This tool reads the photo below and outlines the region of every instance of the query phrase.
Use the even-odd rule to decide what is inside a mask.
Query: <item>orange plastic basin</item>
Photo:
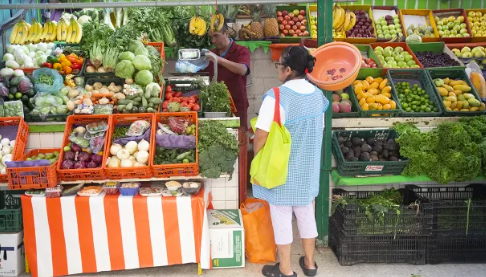
[[[312,73],[307,74],[308,79],[322,89],[330,91],[334,91],[346,88],[355,80],[359,72],[361,61],[361,55],[359,50],[351,44],[344,42],[333,42],[322,46],[311,54],[316,58],[316,64]]]

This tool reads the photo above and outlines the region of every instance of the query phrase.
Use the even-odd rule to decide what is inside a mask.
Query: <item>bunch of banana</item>
[[[56,30],[57,32],[57,25],[55,22],[48,20],[47,21],[44,25],[44,31],[41,40],[45,42],[54,42],[56,39],[57,35]]]
[[[33,18],[31,28],[30,26],[27,38],[26,43],[38,43],[42,34],[43,30],[42,25],[36,20],[34,19]]]
[[[207,30],[207,26],[205,20],[202,18],[198,16],[194,16],[193,18],[192,16],[189,26],[189,30],[190,34],[194,35],[203,36],[205,35]]]
[[[356,23],[356,16],[353,11],[348,10],[344,10],[342,7],[335,5],[333,8],[333,29],[340,33],[344,31],[348,31],[352,29]]]
[[[355,26],[356,22],[356,16],[354,12],[348,10],[347,12],[346,10],[344,26],[344,31],[348,31],[352,29]]]
[[[219,32],[222,28],[224,24],[224,18],[223,14],[219,13],[214,13],[211,18],[210,27],[211,31],[215,32]]]
[[[56,29],[57,35],[57,41],[66,41],[68,28],[69,27],[63,18],[61,18],[57,26],[57,31]]]
[[[29,26],[24,20],[20,20],[19,22],[15,24],[10,37],[10,43],[13,44],[24,44],[26,43],[29,32],[30,27]]]
[[[79,43],[82,37],[82,29],[81,24],[80,24],[73,18],[71,18],[69,27],[68,27],[65,41],[68,43]]]

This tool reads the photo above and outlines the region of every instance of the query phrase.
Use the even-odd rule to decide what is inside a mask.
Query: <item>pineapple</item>
[[[276,5],[274,4],[268,4],[264,5],[263,10],[266,16],[266,18],[264,22],[264,33],[265,37],[277,37],[279,36],[279,32],[278,23],[275,17],[276,15]]]
[[[252,16],[252,21],[250,25],[250,30],[253,34],[252,39],[256,39],[256,40],[264,38],[264,34],[263,27],[260,21],[261,17],[261,9],[259,5],[251,5],[251,8],[250,8]]]

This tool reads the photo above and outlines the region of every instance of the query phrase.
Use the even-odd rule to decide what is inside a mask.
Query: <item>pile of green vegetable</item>
[[[160,99],[160,95],[161,87],[156,83],[149,83],[144,90],[139,86],[135,84],[129,85],[125,84],[123,91],[124,95],[124,99],[120,99],[118,100],[116,108],[119,113],[154,113],[158,111],[159,106],[162,102],[162,99]]]
[[[189,150],[183,151],[180,149],[167,149],[157,145],[154,160],[154,164],[158,165],[169,164],[191,163],[195,163],[195,150]]]
[[[439,183],[445,184],[451,182],[458,182],[474,180],[477,176],[486,171],[486,141],[484,138],[486,135],[486,117],[482,116],[476,117],[466,117],[462,118],[457,122],[445,122],[428,132],[422,132],[417,127],[410,123],[399,123],[394,128],[398,132],[399,136],[396,141],[400,144],[400,155],[409,159],[409,164],[401,174],[409,176],[427,175]]]
[[[234,165],[238,156],[239,150],[239,144],[236,136],[230,134],[222,123],[215,121],[204,121],[199,124],[198,136],[199,140],[198,148],[199,154],[199,170],[201,176],[209,178],[218,178],[225,173],[232,175],[234,170]]]
[[[231,110],[231,104],[230,95],[227,87],[224,82],[219,82],[213,81],[207,86],[202,86],[200,96],[202,103],[204,103],[203,112],[225,112],[230,116]]]

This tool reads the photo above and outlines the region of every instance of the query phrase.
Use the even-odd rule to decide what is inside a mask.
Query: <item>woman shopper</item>
[[[266,200],[270,206],[271,216],[279,261],[276,265],[265,265],[262,270],[263,275],[271,277],[298,276],[291,268],[291,244],[293,240],[292,223],[292,212],[296,217],[299,231],[303,244],[305,256],[299,258],[299,264],[306,276],[315,276],[317,272],[317,265],[314,260],[315,239],[318,235],[314,211],[314,200],[319,191],[319,179],[324,120],[324,114],[329,104],[322,91],[305,79],[307,73],[312,72],[315,64],[315,58],[303,47],[292,46],[284,49],[280,58],[279,62],[275,63],[280,81],[285,83],[279,87],[280,115],[281,121],[291,134],[291,150],[288,168],[288,174],[286,183],[273,189],[267,189],[257,185],[253,185],[253,193],[256,198]],[[265,94],[255,127],[254,150],[255,155],[262,149],[266,142],[271,125],[274,119],[275,101],[275,92],[273,88]]]

